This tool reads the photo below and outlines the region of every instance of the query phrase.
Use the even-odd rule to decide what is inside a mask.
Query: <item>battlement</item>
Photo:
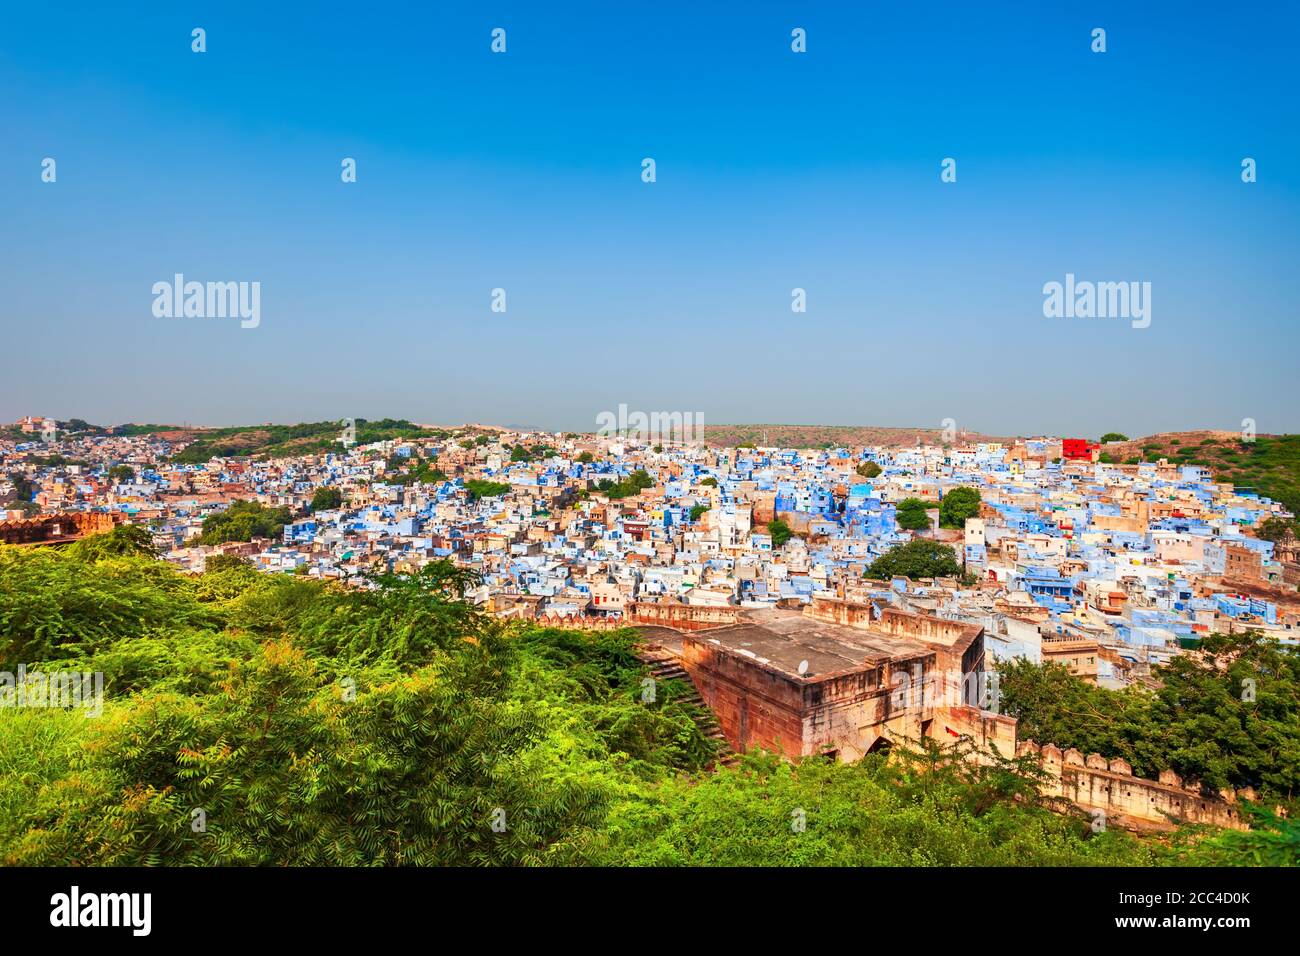
[[[1254,800],[1255,793],[1248,789],[1235,793],[1226,790],[1217,795],[1204,794],[1199,788],[1190,787],[1171,770],[1162,771],[1156,780],[1135,776],[1129,763],[1121,759],[1108,760],[1097,753],[1085,755],[1073,747],[1063,750],[1052,743],[1040,745],[1033,741],[1020,741],[1016,747],[1016,756],[1035,755],[1048,777],[1043,789],[1046,795],[1064,798],[1085,809],[1102,811],[1122,824],[1129,821],[1143,828],[1171,828],[1178,822],[1213,824],[1220,827],[1243,830],[1248,828],[1238,808],[1234,806],[1238,799]]]
[[[111,531],[117,522],[113,514],[98,512],[72,512],[51,514],[0,522],[0,543],[15,545],[50,545],[67,543],[89,535]]]

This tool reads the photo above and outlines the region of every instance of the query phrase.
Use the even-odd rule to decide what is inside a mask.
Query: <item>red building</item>
[[[1099,444],[1089,442],[1085,439],[1067,438],[1062,440],[1062,457],[1068,460],[1080,460],[1089,461],[1093,460],[1093,453],[1099,449]]]

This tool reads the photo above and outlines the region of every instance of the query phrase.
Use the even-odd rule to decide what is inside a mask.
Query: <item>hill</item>
[[[716,447],[732,447],[742,445],[795,448],[822,448],[876,446],[902,448],[924,444],[939,445],[944,442],[943,430],[935,428],[903,428],[868,426],[750,424],[745,425],[705,424],[703,431],[706,444]],[[1014,438],[987,435],[977,432],[959,431],[952,444],[958,445],[981,442],[1014,441]]]
[[[1294,514],[1300,514],[1300,434],[1258,435],[1253,442],[1244,441],[1238,432],[1204,430],[1162,433],[1123,443],[1109,443],[1102,450],[1117,462],[1152,461],[1162,458],[1181,464],[1198,465],[1209,468],[1215,480],[1231,483],[1239,489],[1250,489],[1281,503]]]

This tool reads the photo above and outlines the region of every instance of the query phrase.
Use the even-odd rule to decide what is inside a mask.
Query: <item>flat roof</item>
[[[890,661],[909,660],[936,652],[936,647],[922,641],[812,619],[797,611],[762,609],[746,611],[738,624],[687,633],[686,637],[695,642],[720,646],[797,679],[812,679],[832,673],[876,666]],[[807,673],[800,676],[798,669],[801,661],[808,661]]]

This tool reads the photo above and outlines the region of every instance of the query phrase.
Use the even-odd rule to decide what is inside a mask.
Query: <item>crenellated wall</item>
[[[116,523],[114,514],[99,512],[72,512],[42,515],[29,518],[0,522],[0,543],[18,545],[61,543],[89,535],[110,531]]]
[[[1107,760],[1098,754],[1084,755],[1073,747],[1064,751],[1052,744],[1040,746],[1032,741],[1021,741],[1016,748],[1016,755],[1035,754],[1049,778],[1043,790],[1047,795],[1065,798],[1085,809],[1100,809],[1121,824],[1131,821],[1157,828],[1171,827],[1175,822],[1202,823],[1233,829],[1248,829],[1234,805],[1237,795],[1209,796],[1183,786],[1183,782],[1170,770],[1163,771],[1157,781],[1133,775],[1130,765],[1122,759]],[[1242,796],[1249,799],[1253,794],[1243,790]]]
[[[684,631],[698,630],[735,624],[739,618],[739,609],[732,606],[711,606],[689,605],[674,601],[661,603],[651,602],[634,602],[627,605],[625,619],[626,624],[640,624],[664,626]]]

